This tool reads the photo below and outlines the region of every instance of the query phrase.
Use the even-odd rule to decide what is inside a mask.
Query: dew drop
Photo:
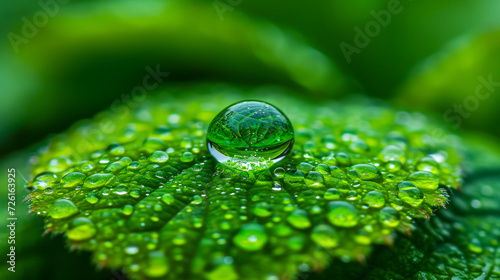
[[[106,183],[110,181],[114,178],[114,174],[102,173],[99,173],[91,175],[85,180],[84,184],[84,188],[98,188],[102,187],[107,184]]]
[[[399,217],[399,212],[393,208],[391,207],[385,207],[380,210],[379,215],[379,220],[385,225],[389,227],[394,227],[398,226],[400,222]]]
[[[436,175],[430,172],[426,171],[419,171],[411,174],[407,177],[407,181],[411,182],[412,183],[417,187],[420,189],[427,190],[434,190],[438,188],[439,186],[439,180]]]
[[[131,244],[131,245],[126,246],[124,250],[126,254],[130,255],[134,255],[138,253],[139,252],[139,248],[135,244]]]
[[[381,192],[377,191],[369,191],[363,198],[363,202],[367,203],[369,207],[378,208],[383,207],[385,203],[385,198],[383,194]]]
[[[57,219],[67,218],[76,214],[80,211],[78,209],[70,200],[64,199],[60,199],[55,201],[49,209],[48,213],[52,218]]]
[[[186,152],[182,154],[180,159],[182,163],[183,162],[187,162],[185,163],[193,161],[194,157],[194,155],[190,152]]]
[[[167,264],[168,264],[168,260],[167,259],[162,251],[153,251],[148,254],[147,263],[143,268],[143,272],[148,276],[152,278],[164,276],[168,271],[169,268]]]
[[[89,218],[83,217],[80,217],[73,219],[69,225],[66,234],[68,238],[75,241],[79,241],[86,240],[93,237],[96,233],[96,228],[93,222]]]
[[[329,188],[324,194],[324,199],[329,200],[337,200],[341,198],[342,196],[339,190],[338,190],[334,188]]]
[[[74,172],[66,175],[61,179],[61,186],[65,188],[71,188],[76,186],[82,183],[84,180],[86,176],[85,174],[78,172]]]
[[[33,181],[32,186],[37,188],[40,189],[44,189],[48,187],[51,187],[58,183],[58,179],[57,175],[51,172],[42,172],[35,177]]]
[[[168,194],[164,194],[161,198],[162,201],[168,205],[172,204],[173,202],[174,204],[175,199],[172,195],[167,193]]]
[[[351,178],[356,179],[358,178],[362,180],[374,180],[379,179],[381,175],[379,170],[373,165],[369,164],[358,164],[351,167],[352,168],[348,173]]]
[[[123,214],[128,216],[132,214],[134,210],[134,207],[131,205],[125,205],[121,210],[121,211]]]
[[[242,101],[229,106],[220,112],[212,121],[209,126],[207,134],[207,146],[209,151],[216,160],[231,167],[239,169],[254,169],[258,170],[268,168],[270,164],[275,163],[283,159],[290,151],[293,145],[294,139],[294,131],[291,123],[287,117],[278,109],[267,103],[259,101]]]
[[[253,223],[249,224],[246,224],[242,226],[238,233],[234,236],[233,241],[238,247],[244,250],[249,251],[257,251],[263,248],[266,243],[268,238],[264,230],[264,227],[258,224]]]
[[[151,162],[160,163],[164,163],[168,161],[169,157],[167,153],[162,151],[155,151],[149,156],[148,160]]]
[[[297,209],[292,212],[287,218],[288,223],[294,227],[299,229],[303,229],[308,228],[311,226],[311,222],[309,220],[307,216],[307,212],[306,211],[301,209]]]
[[[97,193],[91,192],[92,193],[88,193],[85,198],[88,203],[93,204],[97,203],[99,199]]]
[[[421,190],[416,187],[413,183],[406,181],[402,181],[399,185],[398,197],[404,202],[414,207],[416,207],[420,205],[423,201],[424,195]]]
[[[358,212],[355,207],[351,204],[347,202],[343,201],[333,201],[328,203],[329,212],[327,213],[327,217],[332,224],[336,226],[343,227],[352,227],[357,225],[359,218]]]
[[[308,186],[313,187],[315,188],[324,186],[324,178],[322,174],[316,171],[310,171],[305,178],[305,182]]]

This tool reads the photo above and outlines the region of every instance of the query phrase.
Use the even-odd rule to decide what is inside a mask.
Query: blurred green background
[[[286,87],[317,102],[327,99],[339,99],[351,94],[364,94],[386,100],[398,108],[422,111],[435,116],[457,133],[477,132],[486,135],[494,142],[500,140],[500,130],[497,125],[500,115],[497,108],[500,104],[500,2],[496,0],[390,1],[271,1],[251,0],[181,1],[147,0],[139,1],[45,0],[37,1],[2,1],[0,12],[0,31],[3,35],[0,48],[0,156],[3,160],[2,167],[15,166],[27,174],[26,162],[34,145],[52,134],[62,132],[77,120],[91,117],[100,111],[121,102],[127,103],[136,86],[143,86],[145,76],[154,69],[164,73],[160,83],[146,92],[151,95],[164,88],[203,83],[229,83],[245,88],[271,84]],[[45,238],[46,245],[37,243],[38,233],[23,234],[20,228],[19,238],[35,247],[20,253],[24,273],[47,273],[54,279],[64,279],[64,270],[59,276],[39,268],[45,264],[35,252],[37,247],[52,248],[53,264],[67,256],[61,240]],[[77,264],[91,267],[85,255],[71,254]],[[30,216],[29,221],[42,230],[41,221]],[[110,279],[109,272],[102,272],[101,278]],[[64,267],[69,270],[76,268],[75,264]],[[98,276],[83,274],[81,278]],[[18,187],[19,197],[25,195]],[[26,210],[24,204],[18,211]]]

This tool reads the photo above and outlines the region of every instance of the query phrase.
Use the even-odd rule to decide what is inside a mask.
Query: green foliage
[[[295,147],[286,158],[268,170],[257,172],[231,169],[220,164],[208,153],[205,144],[206,131],[211,120],[223,108],[239,99],[240,93],[232,88],[215,86],[169,92],[142,102],[133,111],[124,104],[97,115],[94,119],[77,123],[67,133],[55,136],[41,153],[33,170],[35,176],[28,186],[34,190],[29,197],[32,201],[30,211],[46,217],[46,231],[65,234],[72,247],[92,251],[95,262],[101,266],[124,268],[128,274],[139,278],[198,279],[283,277],[298,270],[316,270],[326,265],[332,257],[345,261],[364,260],[374,244],[392,244],[396,232],[409,233],[416,225],[415,219],[429,218],[435,208],[447,203],[448,192],[460,184],[456,138],[443,133],[426,117],[417,113],[397,112],[380,104],[362,98],[319,105],[292,98],[272,88],[256,90],[246,96],[280,105],[295,127]]]
[[[492,172],[486,173],[477,171],[467,174],[463,192],[458,192],[454,195],[449,209],[438,211],[437,216],[429,221],[418,221],[416,230],[410,236],[400,235],[392,248],[378,247],[368,260],[366,266],[360,266],[356,264],[343,264],[335,261],[329,268],[319,275],[313,275],[318,279],[330,279],[334,271],[338,279],[500,279],[500,257],[498,253],[500,241],[500,207],[498,203],[500,199],[500,183],[499,170]]]

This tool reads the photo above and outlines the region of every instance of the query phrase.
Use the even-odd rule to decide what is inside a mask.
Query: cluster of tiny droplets
[[[270,279],[293,272],[297,266],[304,271],[325,264],[332,255],[345,261],[361,259],[369,252],[371,244],[391,243],[394,231],[410,231],[414,218],[429,217],[434,206],[446,204],[446,188],[459,185],[455,154],[440,139],[426,134],[425,130],[411,130],[406,128],[431,125],[421,117],[406,113],[395,113],[383,107],[336,103],[312,106],[287,97],[296,107],[290,114],[295,131],[295,147],[285,159],[267,169],[256,172],[231,168],[218,163],[207,150],[205,141],[208,124],[226,103],[223,95],[218,98],[199,97],[199,103],[185,104],[186,100],[146,103],[125,117],[108,114],[115,123],[115,129],[94,140],[88,133],[100,126],[98,118],[84,129],[74,128],[65,135],[56,137],[39,157],[35,158],[34,177],[29,186],[33,190],[31,211],[47,217],[46,229],[53,232],[64,232],[72,244],[82,249],[95,251],[94,258],[100,264],[115,267],[123,266],[129,274],[149,277],[199,275],[215,279],[222,274],[268,275]],[[245,264],[237,263],[235,257],[246,256]],[[221,100],[218,105],[212,100]]]

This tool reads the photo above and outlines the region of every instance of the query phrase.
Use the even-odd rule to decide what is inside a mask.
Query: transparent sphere
[[[229,106],[223,110],[214,118],[209,126],[207,136],[207,146],[211,154],[220,162],[234,168],[249,170],[255,170],[264,169],[281,160],[290,152],[293,146],[294,138],[293,126],[284,113],[272,105],[268,103],[260,101],[242,101]]]

